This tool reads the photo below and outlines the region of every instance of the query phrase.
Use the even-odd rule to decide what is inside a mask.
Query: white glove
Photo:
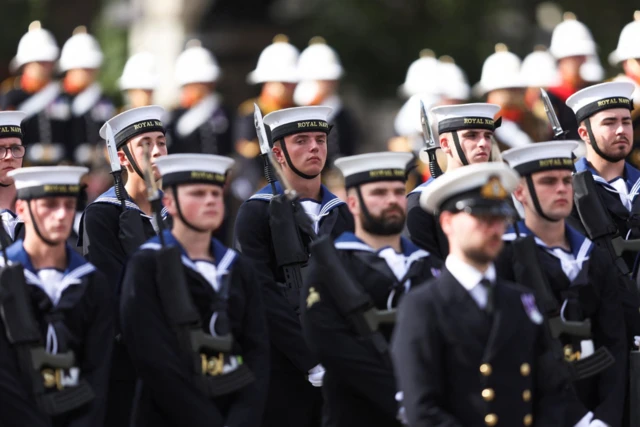
[[[634,336],[634,341],[635,347],[640,347],[640,336]]]
[[[322,385],[323,377],[325,372],[325,368],[320,364],[319,364],[308,371],[308,380],[312,386],[317,387],[321,387]]]
[[[594,419],[589,425],[589,427],[609,427],[609,425],[605,423],[600,420],[596,419]]]
[[[587,412],[583,417],[578,423],[573,426],[574,427],[589,427],[594,415],[592,412]]]
[[[403,397],[403,393],[404,392],[400,391],[395,394],[395,399],[400,405],[397,416],[396,418],[399,420],[402,425],[409,425],[408,420],[406,416],[406,412],[404,407],[402,404]]]

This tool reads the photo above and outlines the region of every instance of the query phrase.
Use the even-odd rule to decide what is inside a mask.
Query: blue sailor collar
[[[319,217],[327,215],[330,211],[339,206],[345,204],[342,200],[328,190],[327,186],[321,185],[321,191],[322,199],[320,203],[321,207]],[[273,195],[270,184],[268,184],[257,192],[257,193],[250,197],[249,200],[259,200],[269,202],[273,197]],[[275,184],[276,190],[279,195],[284,194],[284,191],[280,183],[276,180]],[[312,200],[310,199],[301,199],[301,201],[308,200]]]
[[[67,244],[66,249],[67,258],[68,262],[67,267],[63,273],[63,279],[57,293],[61,294],[67,288],[72,285],[81,284],[82,278],[96,271],[95,266],[87,261]],[[34,267],[27,252],[25,251],[22,238],[7,248],[7,257],[10,264],[19,263],[24,267],[25,280],[29,284],[35,285],[39,287],[47,293],[46,288],[38,276],[38,272]],[[4,258],[0,256],[0,266],[4,266],[5,262]]]
[[[215,238],[212,238],[211,251],[217,270],[217,276],[220,277],[228,273],[237,258],[237,252],[232,249],[228,248]],[[180,249],[182,264],[199,274],[199,271],[195,263],[187,254],[184,248],[171,232],[170,230],[163,230],[163,236],[166,246],[176,246]],[[161,241],[159,236],[154,236],[139,248],[144,249],[158,250],[162,248]]]
[[[421,184],[414,189],[406,195],[417,193],[421,193],[424,189],[425,188],[435,180],[435,178],[431,177],[427,180],[427,181]]]
[[[615,179],[624,179],[629,192],[629,197],[632,201],[640,192],[640,171],[634,167],[628,162],[625,161],[623,177]],[[597,171],[588,163],[587,159],[584,157],[575,162],[575,166],[576,172],[580,172],[588,170],[593,176],[594,180],[603,186],[608,191],[618,194],[618,190],[610,183],[600,176],[599,176]]]
[[[91,203],[105,203],[120,206],[121,204],[116,195],[115,191],[115,187],[110,187],[106,192],[101,195],[95,200]],[[124,204],[128,210],[136,210],[143,216],[147,218],[152,218],[145,214],[134,201],[129,198],[128,197]],[[163,220],[167,217],[168,213],[166,207],[163,207],[161,212]],[[161,191],[161,198],[163,193]]]
[[[389,247],[384,247],[377,251],[357,237],[353,232],[344,232],[334,242],[335,246],[338,250],[353,251],[364,251],[379,254],[380,252]],[[429,252],[419,248],[408,239],[401,235],[401,246],[403,254],[407,258],[407,262],[411,263],[416,260],[430,256]]]
[[[578,262],[582,262],[588,259],[594,247],[593,242],[570,226],[565,223],[565,232],[571,248],[571,253]],[[517,228],[521,235],[526,236],[534,236],[536,244],[554,255],[556,255],[549,251],[560,250],[565,253],[569,253],[565,249],[558,247],[549,247],[530,230],[526,226],[523,220],[517,223]],[[515,227],[510,226],[503,236],[503,241],[514,241],[518,236],[515,231]]]

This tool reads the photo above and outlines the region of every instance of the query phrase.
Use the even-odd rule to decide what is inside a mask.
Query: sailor
[[[0,217],[5,233],[0,234],[0,243],[5,248],[12,242],[23,235],[24,231],[24,225],[15,213],[16,192],[15,181],[7,175],[11,171],[21,168],[26,149],[22,142],[23,136],[21,125],[22,120],[26,117],[26,113],[19,111],[0,112],[0,213]]]
[[[275,195],[270,185],[265,186],[241,206],[236,221],[235,233],[237,249],[250,259],[263,293],[266,309],[271,347],[271,360],[269,393],[263,427],[300,427],[320,425],[320,408],[322,403],[320,389],[324,369],[308,348],[303,336],[298,316],[299,292],[302,284],[289,275],[285,276],[286,267],[279,267],[275,251],[288,252],[301,240],[303,247],[299,262],[287,270],[297,272],[308,262],[307,246],[313,234],[328,235],[335,238],[344,232],[353,230],[353,220],[345,203],[332,194],[321,182],[321,174],[327,158],[327,140],[330,129],[327,119],[332,109],[325,107],[315,106],[286,109],[267,114],[263,124],[270,129],[272,150],[278,164],[271,166],[281,168],[283,175],[299,196],[300,201],[296,206],[297,211],[308,217],[311,223],[308,227],[294,232],[301,237],[294,242],[287,240],[279,227],[287,227],[288,220],[282,225],[282,218],[271,214],[276,208],[285,210],[291,203],[283,197],[284,190],[281,182],[274,182]]]
[[[407,164],[413,158],[410,153],[381,152],[339,158],[334,165],[343,173],[347,189],[347,204],[355,222],[355,231],[342,233],[335,241],[341,263],[359,285],[358,291],[372,301],[372,306],[379,310],[394,310],[405,294],[415,286],[439,273],[441,262],[400,235],[404,227],[406,209],[405,182]],[[387,347],[394,325],[382,325],[379,330],[384,342],[383,348],[376,347],[373,339],[359,335],[348,313],[341,313],[335,301],[338,296],[331,293],[332,285],[343,286],[340,278],[331,273],[332,266],[321,263],[312,256],[305,278],[305,289],[301,300],[303,329],[309,346],[326,369],[323,381],[323,395],[325,399],[325,413],[334,426],[398,426],[398,404],[395,397],[397,389]]]
[[[494,134],[502,150],[512,147],[527,145],[542,138],[548,131],[548,124],[535,116],[526,108],[524,95],[526,87],[521,70],[522,61],[518,56],[508,50],[507,46],[501,42],[495,45],[495,52],[486,58],[482,68],[481,81],[474,86],[474,91],[479,95],[486,97],[486,102],[496,104],[501,107],[499,114],[502,119],[502,125]]]
[[[549,88],[548,93],[554,107],[562,128],[567,132],[567,138],[571,140],[580,140],[577,130],[579,123],[576,122],[575,117],[565,104],[570,96],[588,85],[580,71],[590,56],[597,56],[597,47],[590,31],[585,24],[577,20],[576,15],[571,12],[565,12],[563,21],[556,26],[553,31],[549,50],[558,62],[558,68],[561,81],[556,85]]]
[[[234,122],[233,134],[235,150],[240,156],[237,161],[236,169],[242,171],[241,176],[236,177],[231,184],[231,189],[235,198],[242,201],[250,197],[256,189],[264,182],[262,163],[258,157],[260,150],[254,124],[254,103],[258,105],[264,115],[282,109],[294,107],[293,96],[296,84],[299,80],[297,66],[299,55],[298,49],[290,43],[286,35],[276,35],[272,43],[261,52],[256,68],[247,75],[247,82],[252,85],[261,84],[260,94],[256,97],[245,101],[239,106]]]
[[[73,224],[76,200],[80,191],[80,177],[89,171],[83,167],[60,166],[22,168],[11,171],[8,175],[14,180],[17,191],[16,212],[24,222],[25,230],[24,240],[19,240],[4,251],[0,263],[5,270],[11,269],[16,274],[8,276],[9,271],[2,271],[2,315],[0,341],[0,422],[3,426],[56,426],[79,427],[102,426],[105,415],[109,365],[112,342],[104,337],[112,336],[114,327],[113,294],[103,275],[66,243]],[[15,310],[20,310],[21,317],[14,317]]]
[[[252,427],[260,425],[266,398],[269,367],[268,338],[261,293],[252,269],[244,258],[211,236],[213,231],[221,225],[224,215],[223,186],[233,160],[223,156],[196,154],[177,154],[158,158],[155,164],[161,174],[164,193],[163,202],[173,219],[173,227],[148,241],[131,258],[127,265],[122,285],[121,315],[124,340],[140,379],[135,401],[134,426],[227,426]],[[189,323],[183,324],[174,316],[176,311],[189,310]],[[201,348],[193,348],[190,340],[199,337]],[[215,344],[227,339],[229,348]],[[177,304],[184,304],[173,311],[166,307]]]
[[[630,99],[635,87],[629,82],[610,82],[595,85],[577,92],[567,100],[567,104],[574,112],[579,124],[578,133],[586,145],[586,157],[580,159],[574,164],[577,172],[589,170],[593,175],[600,198],[616,224],[620,235],[624,238],[640,238],[640,223],[635,219],[640,210],[640,199],[637,195],[640,187],[640,172],[625,160],[631,151],[633,144],[633,131],[631,113],[634,105]],[[623,256],[630,271],[634,270],[636,253],[626,251]],[[575,208],[570,223],[583,232],[586,226],[582,224]]]
[[[621,32],[616,50],[609,55],[609,62],[615,66],[621,66],[624,72],[615,77],[612,81],[625,81],[634,84],[635,89],[632,96],[634,103],[634,108],[632,115],[634,130],[634,148],[629,156],[627,160],[636,168],[640,168],[640,48],[636,41],[640,35],[640,9],[634,13],[634,21],[626,25]]]
[[[186,48],[179,56],[176,62],[176,79],[181,88],[180,107],[172,112],[167,125],[167,135],[170,153],[197,153],[227,155],[233,151],[233,147],[229,114],[222,104],[222,97],[216,91],[216,84],[221,75],[221,70],[213,54],[202,46],[199,40],[192,40],[187,43]]]
[[[493,120],[500,108],[498,105],[482,103],[443,106],[435,107],[431,111],[437,120],[440,148],[447,158],[447,166],[446,173],[466,165],[488,162],[495,153],[492,140],[495,129],[500,125],[500,120]],[[449,252],[447,239],[440,228],[437,218],[419,207],[420,193],[435,181],[433,177],[409,193],[407,207],[407,233],[414,244],[441,259],[445,259]]]
[[[626,277],[621,276],[606,250],[598,247],[578,231],[566,224],[565,220],[571,213],[573,202],[572,172],[574,167],[572,156],[578,143],[570,141],[539,142],[535,146],[512,149],[503,153],[503,159],[523,177],[514,192],[514,197],[524,207],[524,219],[508,230],[502,238],[508,242],[522,236],[534,236],[539,264],[556,304],[562,307],[559,314],[564,320],[581,322],[591,319],[591,336],[581,337],[564,334],[560,336],[565,358],[569,362],[589,359],[601,347],[607,348],[616,361],[596,375],[575,381],[574,386],[583,405],[569,405],[567,412],[567,425],[574,425],[582,419],[581,425],[589,425],[594,419],[609,426],[620,426],[626,386],[627,346],[619,289],[630,289],[624,292],[625,297],[633,296],[638,310],[640,303],[634,284]],[[496,263],[498,277],[525,284],[526,280],[518,276],[518,264],[525,260],[517,259],[511,244],[507,243]]]
[[[117,158],[111,158],[113,174],[117,176],[120,165],[126,170],[127,180],[123,189],[118,186],[112,187],[87,206],[81,219],[78,246],[82,247],[84,256],[105,274],[114,296],[119,293],[119,285],[125,263],[134,251],[147,240],[156,235],[157,225],[153,223],[151,206],[147,197],[141,165],[145,146],[149,147],[152,161],[167,154],[166,140],[161,119],[165,110],[157,105],[128,110],[109,120],[100,131],[100,137],[107,139],[107,124],[111,127],[115,140],[109,142],[117,148]],[[108,413],[105,425],[118,427],[128,424],[134,395],[136,374],[118,334],[116,335],[109,389]],[[160,180],[160,173],[154,167],[154,178]]]
[[[2,103],[0,110],[16,110],[23,111],[26,115],[22,125],[23,131],[23,142],[30,147],[30,154],[47,163],[51,163],[61,160],[64,156],[64,134],[63,127],[52,126],[52,118],[57,114],[52,104],[61,92],[61,83],[53,79],[55,63],[59,54],[59,48],[53,36],[49,31],[42,28],[40,21],[34,21],[29,26],[29,31],[20,39],[16,56],[12,60],[10,64],[11,71],[19,76],[16,80],[16,86],[1,97]]]
[[[65,159],[82,165],[92,165],[102,158],[102,147],[98,148],[99,138],[98,132],[104,123],[114,115],[115,111],[113,103],[103,94],[101,86],[97,81],[100,68],[103,62],[103,54],[96,38],[87,33],[86,27],[80,26],[73,31],[73,36],[67,40],[63,46],[59,62],[59,69],[63,73],[62,92],[54,102],[52,106],[54,126],[62,126],[64,131]]]
[[[320,105],[332,108],[332,112],[329,118],[329,122],[333,127],[329,139],[329,151],[326,167],[330,167],[337,158],[354,154],[359,145],[360,130],[353,112],[345,106],[343,100],[338,93],[340,79],[345,74],[337,52],[325,43],[324,38],[316,36],[309,41],[309,46],[301,52],[297,63],[299,82],[294,91],[294,100],[297,105],[304,106]]]
[[[502,236],[507,226],[507,220],[517,215],[508,202],[510,194],[518,183],[518,174],[502,163],[493,162],[456,169],[435,180],[421,195],[421,206],[434,214],[440,213],[439,220],[449,240],[450,251],[440,276],[410,292],[402,302],[392,344],[392,354],[409,426],[546,426],[563,426],[564,394],[568,381],[561,361],[551,357],[542,315],[538,310],[534,295],[527,289],[496,277],[496,270],[493,262],[502,248]]]
[[[152,105],[153,103],[153,95],[159,83],[159,77],[156,64],[156,59],[154,55],[148,52],[140,52],[131,56],[126,62],[121,76],[119,80],[119,87],[122,92],[125,100],[125,104],[123,110]]]

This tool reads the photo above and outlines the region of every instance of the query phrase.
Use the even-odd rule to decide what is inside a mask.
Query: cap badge
[[[501,200],[507,198],[508,193],[503,186],[498,176],[491,176],[486,184],[481,188],[480,193],[483,198],[488,199],[494,199]]]

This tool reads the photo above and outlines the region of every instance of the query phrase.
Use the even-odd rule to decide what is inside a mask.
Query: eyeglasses
[[[12,151],[11,152],[12,157],[17,159],[22,158],[24,157],[26,149],[26,147],[22,145],[12,145],[14,146],[6,147],[0,147],[0,159],[4,159],[6,155],[8,150]]]

